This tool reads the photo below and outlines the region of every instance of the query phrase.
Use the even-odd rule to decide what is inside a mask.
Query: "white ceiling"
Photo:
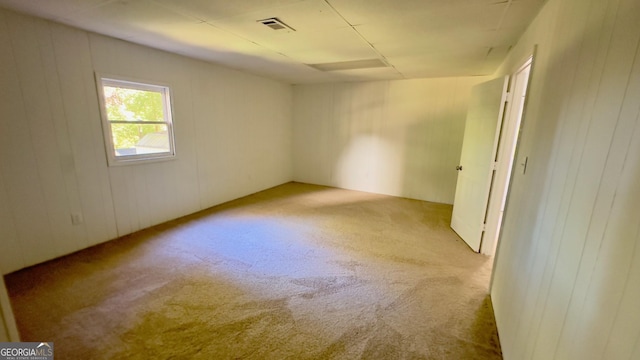
[[[39,0],[0,0],[0,6],[114,37],[292,83],[302,83],[480,75],[492,74],[546,0]],[[363,60],[379,59],[387,63],[389,67],[323,72],[305,65]],[[276,17],[296,30],[272,30],[256,20]]]

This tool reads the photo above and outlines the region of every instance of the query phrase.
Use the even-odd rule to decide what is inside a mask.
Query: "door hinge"
[[[498,162],[496,161],[494,161],[493,164],[493,170],[497,170],[498,166]]]
[[[486,231],[486,223],[485,223],[481,225],[481,230],[482,232]]]
[[[509,91],[508,91],[504,94],[506,95],[505,98],[505,102],[511,102],[513,97],[513,92]]]

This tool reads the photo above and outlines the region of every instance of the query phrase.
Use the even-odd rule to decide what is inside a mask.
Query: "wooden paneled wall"
[[[527,360],[532,359],[640,359],[640,175],[640,2],[636,0],[548,0],[538,17],[512,51],[499,74],[512,72],[537,43],[538,50],[534,65],[518,158],[529,157],[529,166],[525,175],[516,172],[507,206],[505,221],[494,274],[492,297],[505,359]]]
[[[34,18],[0,9],[0,150],[0,270],[5,273],[68,253],[291,180],[291,127],[292,89],[289,85]],[[118,75],[170,84],[172,90],[177,156],[175,160],[131,166],[107,167],[94,72]],[[82,213],[85,223],[75,226],[71,224],[71,213]]]
[[[294,179],[298,181],[444,203],[453,203],[457,176],[455,168],[459,163],[466,115],[467,101],[472,86],[487,79],[483,77],[445,78],[294,86],[294,151]]]

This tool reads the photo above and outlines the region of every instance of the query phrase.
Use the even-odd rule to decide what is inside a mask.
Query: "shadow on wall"
[[[398,114],[391,114],[389,110],[375,109],[378,113],[374,116],[348,114],[336,117],[340,127],[335,135],[339,138],[335,151],[332,182],[337,187],[404,197],[428,201],[453,204],[457,175],[455,168],[460,158],[466,109],[449,108],[438,112],[424,113],[413,115],[403,114],[401,109]],[[372,109],[361,109],[366,113]],[[381,106],[377,103],[370,106]]]
[[[468,95],[472,85],[484,80],[485,76],[462,78],[421,79],[365,82],[356,84],[342,83],[327,85],[303,85],[295,87],[294,128],[294,180],[349,189],[451,204],[453,200],[457,175],[455,168],[459,160],[463,137]]]
[[[443,113],[427,118],[422,119],[406,127],[406,139],[404,143],[403,166],[404,170],[403,185],[404,196],[419,199],[452,204],[454,200],[458,173],[455,169],[459,162],[461,153],[466,113],[466,108],[455,112]]]
[[[389,82],[376,82],[359,84],[341,84],[333,87],[333,113],[329,121],[333,122],[333,136],[335,140],[332,158],[333,175],[332,182],[339,187],[343,188],[373,192],[377,192],[376,180],[384,163],[380,160],[393,154],[393,147],[388,144],[382,135],[386,126],[386,110],[388,103]]]
[[[382,136],[369,133],[356,135],[345,144],[337,159],[335,166],[336,182],[339,188],[354,189],[371,192],[389,194],[402,194],[403,164],[401,160],[401,154],[394,145]]]

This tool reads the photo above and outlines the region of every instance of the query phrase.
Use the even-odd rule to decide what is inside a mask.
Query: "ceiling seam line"
[[[294,59],[281,52],[250,39],[223,28],[221,28],[210,22],[206,21],[203,22],[203,23],[225,33],[230,34],[250,43],[278,54],[290,60],[291,60],[298,62]]]
[[[494,49],[496,46],[496,40],[498,37],[498,33],[501,29],[507,14],[513,2],[513,0],[508,0],[501,3],[494,3],[493,5],[505,4],[506,6],[504,10],[501,15],[500,19],[497,24],[493,38],[493,39],[490,44],[490,46],[486,54],[485,55],[485,61],[486,61],[490,54]],[[512,46],[509,46],[509,50],[510,50]]]
[[[202,19],[191,15],[180,12],[161,3],[156,0],[152,0],[150,1],[163,8],[181,15],[198,21],[197,24],[202,24],[210,26],[219,31],[232,35],[250,43],[273,52],[290,60],[295,61],[295,60],[283,53],[264,45],[247,38],[236,33],[220,27],[216,25],[209,20]],[[117,1],[115,0],[110,0],[109,2]]]
[[[401,72],[392,64],[388,60],[380,51],[361,34],[352,23],[348,21],[328,0],[323,1],[331,8],[333,12],[343,20],[358,36],[362,40],[383,60],[383,62],[393,69],[404,78],[406,79],[406,76]]]

